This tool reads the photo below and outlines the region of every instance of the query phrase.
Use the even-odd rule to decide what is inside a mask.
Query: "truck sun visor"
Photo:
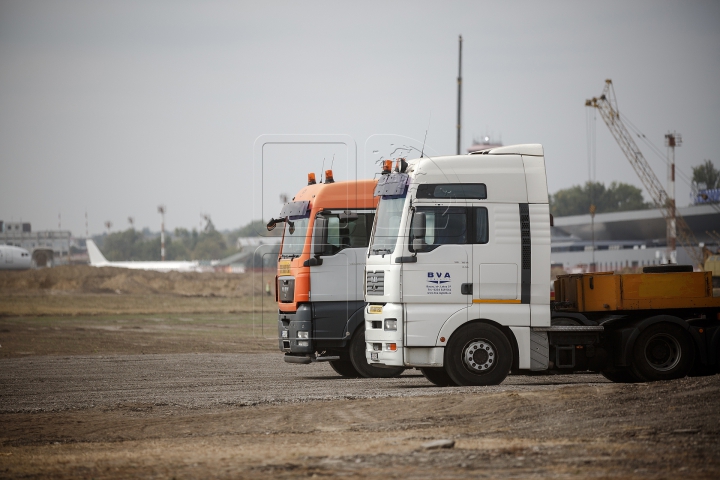
[[[374,196],[388,196],[401,195],[405,193],[405,189],[409,183],[409,175],[404,173],[393,173],[388,175],[384,175],[379,178],[374,192]]]
[[[309,201],[295,201],[284,204],[279,216],[280,218],[293,217],[301,217],[306,215],[309,207]]]

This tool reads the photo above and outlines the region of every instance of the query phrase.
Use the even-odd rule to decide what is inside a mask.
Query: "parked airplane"
[[[22,248],[10,245],[0,245],[0,270],[22,270],[31,268],[31,262],[32,258],[29,252]]]
[[[106,259],[92,239],[86,239],[87,250],[90,260],[90,265],[98,267],[112,267],[161,271],[165,272],[170,271],[183,271],[181,272],[196,271],[199,269],[199,263],[195,261],[129,261],[111,262]]]

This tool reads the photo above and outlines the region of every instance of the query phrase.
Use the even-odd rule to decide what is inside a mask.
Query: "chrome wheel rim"
[[[670,371],[678,365],[681,359],[681,348],[679,342],[674,336],[664,333],[659,333],[652,336],[646,344],[644,353],[646,361],[650,367],[657,371],[663,372]]]
[[[481,374],[486,373],[493,368],[497,361],[497,354],[494,345],[486,339],[476,339],[468,343],[463,350],[463,362],[466,368],[471,372]]]

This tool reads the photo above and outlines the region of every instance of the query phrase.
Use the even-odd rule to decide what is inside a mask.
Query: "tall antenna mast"
[[[461,150],[461,105],[462,83],[462,37],[460,34],[459,39],[459,71],[457,80],[458,86],[458,93],[457,116],[457,145],[456,154],[460,156]]]

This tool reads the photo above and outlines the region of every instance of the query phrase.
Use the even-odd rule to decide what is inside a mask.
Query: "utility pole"
[[[88,218],[87,211],[85,211],[85,231],[86,235],[85,237],[86,239],[89,238],[88,222]]]
[[[161,260],[165,262],[165,235],[164,216],[167,208],[163,205],[158,206],[158,211],[161,215],[162,219],[161,228]]]
[[[457,81],[458,85],[457,117],[457,145],[456,154],[460,156],[461,150],[461,106],[462,84],[462,37],[460,34],[459,39],[459,69]]]
[[[682,145],[682,135],[674,132],[665,134],[665,144],[668,149],[668,154],[667,177],[668,210],[670,214],[667,219],[667,249],[668,263],[673,264],[677,264],[676,249],[677,234],[676,213],[675,188],[675,147]]]
[[[110,230],[112,226],[112,222],[111,221],[107,221],[106,220],[105,225],[107,229],[109,235],[110,234]]]
[[[128,221],[132,230],[134,231],[134,217],[130,216],[128,217]]]

